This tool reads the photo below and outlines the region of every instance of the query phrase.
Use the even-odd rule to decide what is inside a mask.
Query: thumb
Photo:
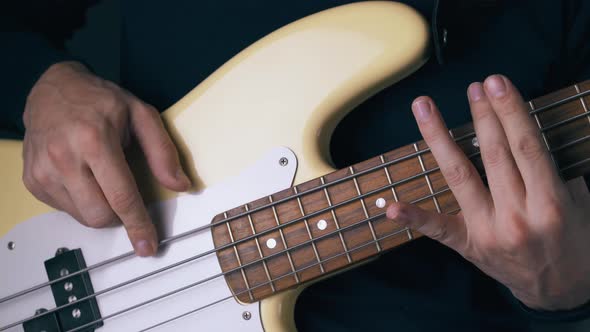
[[[386,212],[386,216],[402,225],[417,231],[428,237],[440,242],[445,245],[459,252],[466,242],[466,225],[462,216],[458,215],[453,215],[441,214],[425,210],[415,205],[399,202],[389,206]]]
[[[130,107],[130,123],[132,131],[145,155],[151,171],[159,182],[166,187],[172,190],[181,191],[188,190],[192,184],[180,164],[177,150],[164,126],[160,115],[154,107],[143,102],[131,96]]]

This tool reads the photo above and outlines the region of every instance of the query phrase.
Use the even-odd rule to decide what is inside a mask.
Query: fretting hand
[[[67,212],[84,225],[92,227],[106,227],[122,221],[137,254],[141,256],[153,255],[157,248],[157,236],[124,155],[124,147],[132,136],[137,139],[145,155],[152,173],[167,188],[179,191],[188,189],[191,183],[181,168],[177,151],[166,131],[156,110],[121,88],[90,73],[83,65],[73,62],[64,62],[52,66],[42,75],[29,94],[23,117],[26,129],[23,154],[24,162],[23,182],[33,195],[50,206]]]
[[[519,93],[509,80],[499,74],[488,78],[484,83],[473,83],[467,91],[475,128],[488,181],[489,189],[484,185],[475,168],[450,136],[433,101],[426,97],[417,98],[412,106],[419,128],[462,210],[459,215],[453,216],[433,213],[408,204],[396,203],[387,208],[387,216],[424,234],[454,249],[484,272],[507,286],[518,299],[531,308],[543,310],[560,310],[574,308],[590,300],[590,221],[590,198],[582,180],[576,182],[569,189],[560,179],[540,135],[537,125],[529,114]]]

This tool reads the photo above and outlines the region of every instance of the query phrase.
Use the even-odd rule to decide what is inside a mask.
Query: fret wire
[[[340,226],[337,217],[335,213],[335,209],[331,209],[331,213],[337,230],[340,230]],[[331,199],[328,191],[327,188],[324,188],[324,194],[327,200],[329,208],[330,207],[332,207]],[[347,246],[344,240],[342,232],[338,232],[339,237],[341,241],[344,251],[348,251]],[[320,180],[323,186],[325,184],[325,180],[324,176],[320,176]],[[349,263],[353,263],[351,257],[348,253],[346,256]]]
[[[258,237],[254,238],[260,257],[260,259],[264,257],[259,241]],[[248,219],[253,235],[256,235],[256,231],[252,219],[251,214],[248,214]],[[262,260],[263,267],[267,276],[268,279],[271,280],[271,277],[269,271],[266,260]],[[270,284],[272,292],[276,292],[275,287],[273,282],[270,282]],[[244,207],[247,211],[249,211],[248,204],[245,204]]]
[[[548,151],[551,151],[551,149],[547,138],[545,132],[541,129],[543,128],[540,120],[537,113],[534,113],[535,107],[533,101],[529,101],[529,106],[533,112],[533,116],[537,125],[539,129],[543,140],[546,146]],[[559,165],[553,154],[550,153],[550,156],[553,163],[557,170],[558,168],[559,170]]]
[[[316,258],[319,263],[321,260],[318,253],[315,242],[310,229],[307,218],[305,218],[306,215],[303,208],[303,205],[299,196],[297,196],[297,201],[300,208],[301,213],[304,218],[303,220],[309,236],[311,241],[312,247]],[[322,273],[326,272],[325,271],[322,263],[319,266]],[[293,187],[295,194],[299,194],[296,186]]]
[[[588,110],[588,108],[583,97],[580,97],[579,99],[582,105],[583,109],[585,113],[589,113],[587,116],[589,122],[590,124],[590,114]],[[579,87],[578,84],[575,84],[574,86],[577,93],[578,95],[581,92]]]
[[[431,194],[434,194],[433,188],[430,180],[429,175],[424,175],[428,187]],[[417,158],[421,167],[423,173],[427,170],[426,169],[421,155],[418,155]],[[438,201],[436,197],[437,196],[433,196],[433,201],[435,205],[435,207],[438,213],[442,212]],[[419,151],[418,146],[415,142],[414,147],[416,151]]]
[[[579,98],[582,98],[588,95],[590,95],[590,90],[587,90],[587,91],[567,97],[539,108],[531,112],[531,115],[540,113],[554,108],[570,102],[574,101]]]
[[[396,202],[399,202],[399,200],[389,172],[389,171],[387,167],[383,167],[387,179],[392,192],[393,197]],[[414,238],[412,232],[410,228],[406,228],[407,230],[407,235],[409,240],[411,240]],[[385,164],[385,160],[383,154],[379,156],[382,164]]]
[[[284,247],[285,248],[287,257],[292,270],[293,271],[295,272],[295,269],[292,258],[283,233],[282,227],[280,227],[280,224],[278,216],[276,209],[274,205],[271,205],[274,216],[276,222],[278,227],[279,231]],[[299,284],[299,277],[297,273],[294,273],[295,282]],[[273,203],[272,195],[268,196],[270,204],[271,203]]]
[[[350,173],[353,175],[352,179],[359,197],[360,202],[361,204],[366,218],[369,218],[368,210],[367,209],[358,184],[357,178],[356,178],[354,170],[352,166],[350,166],[349,169]],[[377,252],[381,252],[382,251],[381,247],[376,239],[376,235],[373,226],[371,222],[367,222],[372,236],[375,241]]]
[[[69,275],[50,281],[44,282],[13,294],[0,298],[0,304],[10,300],[24,295],[47,286],[53,285],[66,279],[101,267],[123,259],[129,258],[133,256],[133,251],[128,252],[120,255],[92,265],[78,271],[73,272]],[[239,214],[223,220],[220,220],[207,225],[195,228],[177,235],[166,238],[160,241],[160,245],[165,245],[169,243],[189,236],[201,231],[241,217],[243,215]],[[529,114],[538,114],[545,111],[570,102],[590,94],[590,90],[565,98],[537,109]],[[569,165],[558,171],[563,172],[586,162],[590,161],[590,157]],[[408,155],[388,162],[386,166],[394,164],[410,158],[412,156]],[[472,132],[455,139],[455,142],[472,137],[476,134]],[[306,194],[318,190],[323,189],[323,185],[304,192],[299,194]],[[267,208],[270,205],[266,205],[255,208],[254,212]],[[287,197],[274,203],[276,204],[281,203],[293,197]],[[570,143],[565,143],[562,147],[574,145]],[[428,152],[430,149],[428,148],[421,151],[420,153]],[[586,137],[583,139],[578,139],[576,143],[584,141]],[[363,171],[367,173],[375,169],[368,169]],[[590,114],[589,112],[584,112],[583,115],[586,116]],[[345,177],[337,181],[346,181]]]
[[[229,222],[226,222],[226,224],[229,234],[231,242],[234,244],[233,247],[240,269],[241,274],[245,283],[247,289],[251,288],[250,287],[241,261],[239,253],[235,244],[235,240],[230,226]],[[251,301],[254,301],[253,293],[249,292],[249,296]],[[224,212],[224,218],[228,219],[227,218],[227,212]]]

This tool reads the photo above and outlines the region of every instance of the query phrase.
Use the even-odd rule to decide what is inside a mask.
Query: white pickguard
[[[120,227],[99,230],[83,227],[65,213],[55,212],[35,217],[19,224],[0,240],[0,298],[47,281],[43,261],[54,257],[57,248],[81,249],[88,266],[132,250],[124,229]],[[150,211],[159,225],[161,238],[166,238],[210,223],[214,216],[224,211],[291,186],[296,171],[297,163],[295,155],[288,148],[276,148],[255,164],[236,177],[198,193],[188,194],[150,206]],[[181,266],[97,297],[98,306],[103,317],[128,307],[201,280],[221,272],[216,255],[212,254]],[[97,331],[138,331],[232,295],[224,278],[220,277],[184,291],[175,295],[105,321],[104,326]],[[214,248],[211,233],[207,230],[172,243],[160,249],[160,254],[153,258],[131,258],[89,271],[95,292]],[[230,299],[154,329],[158,331],[263,331],[258,303],[244,305]],[[50,289],[46,287],[16,299],[0,304],[0,327],[31,316],[39,308],[53,309],[55,305]],[[288,164],[282,167],[278,162],[281,157],[288,157]],[[241,316],[245,310],[251,312],[251,319],[246,320]],[[8,250],[8,244],[12,240],[15,244],[14,250]],[[7,331],[24,331],[20,325]]]

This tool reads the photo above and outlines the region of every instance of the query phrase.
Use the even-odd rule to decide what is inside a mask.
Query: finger
[[[119,219],[108,203],[102,191],[90,169],[88,167],[84,167],[74,175],[70,176],[65,179],[65,188],[70,193],[73,203],[87,226],[95,228],[100,228],[112,226],[119,223]]]
[[[437,162],[446,181],[462,209],[467,214],[484,209],[488,211],[490,207],[490,200],[489,193],[485,187],[477,171],[473,165],[450,136],[448,131],[436,107],[430,98],[424,97],[420,97],[413,102],[412,106],[413,112],[418,124],[421,133],[431,150],[434,157]]]
[[[148,164],[152,172],[159,182],[170,189],[178,191],[184,191],[189,189],[191,184],[190,180],[181,167],[177,150],[170,137],[165,129],[159,113],[152,107],[136,99],[131,102],[131,109],[130,118],[132,130],[146,156]]]
[[[109,145],[97,145],[99,151],[94,151],[88,159],[88,163],[106,199],[113,210],[125,226],[129,238],[138,256],[149,256],[155,254],[157,247],[157,238],[155,228],[150,219],[138,190],[132,174],[126,162],[121,145],[117,138],[113,138]]]
[[[481,83],[477,82],[470,85],[468,89],[468,97],[475,129],[492,197],[496,207],[504,202],[521,202],[524,196],[524,185],[519,171],[512,155],[508,141],[501,124],[494,111],[484,91]]]
[[[510,81],[502,75],[493,75],[486,79],[484,83],[485,92],[506,133],[511,150],[522,177],[527,192],[537,193],[550,190],[561,183],[546,147],[542,140],[538,124],[530,115],[520,94]]]
[[[427,211],[422,209],[417,206],[402,202],[392,204],[388,207],[386,214],[387,218],[394,220],[402,225],[415,230],[461,253],[464,249],[467,241],[467,234],[465,220],[460,216],[454,216]]]

